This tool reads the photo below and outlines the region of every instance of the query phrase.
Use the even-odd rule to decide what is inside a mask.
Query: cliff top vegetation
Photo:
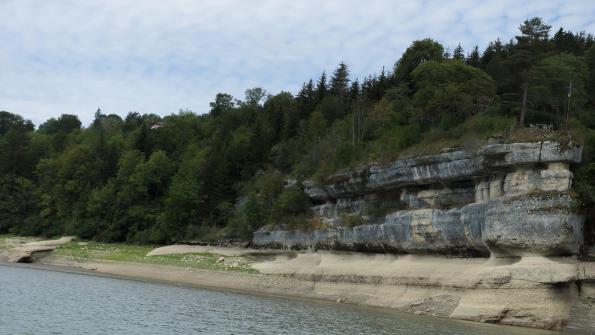
[[[413,42],[390,69],[383,69],[364,78],[351,78],[347,64],[341,63],[333,71],[306,81],[296,95],[286,92],[270,93],[259,87],[246,90],[244,98],[238,99],[225,93],[216,94],[206,115],[183,111],[166,116],[131,112],[125,117],[97,112],[91,125],[83,127],[77,116],[65,114],[48,120],[37,127],[17,114],[0,111],[0,232],[30,235],[51,235],[72,234],[85,238],[111,242],[164,243],[187,240],[249,237],[252,231],[281,218],[302,222],[310,201],[297,186],[285,187],[285,179],[322,179],[338,171],[356,167],[370,161],[384,161],[452,146],[472,146],[491,137],[506,139],[529,139],[537,133],[536,128],[547,128],[546,133],[570,134],[584,145],[583,164],[575,170],[575,186],[587,207],[595,204],[595,40],[591,34],[560,29],[555,31],[538,17],[522,22],[517,36],[493,41],[484,49],[463,50],[460,46],[450,52],[439,43],[429,38]]]

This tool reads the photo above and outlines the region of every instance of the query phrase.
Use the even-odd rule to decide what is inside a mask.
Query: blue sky
[[[323,70],[331,72],[341,60],[349,65],[353,78],[379,72],[383,65],[389,69],[413,40],[428,37],[434,38],[452,50],[460,42],[466,51],[477,44],[481,49],[497,37],[512,38],[525,17],[540,16],[556,30],[561,26],[572,31],[595,32],[595,1],[538,0],[466,1],[386,1],[382,0],[332,1],[188,0],[87,0],[83,1],[0,0],[0,42],[0,109],[20,114],[37,124],[63,113],[78,114],[85,125],[90,122],[98,106],[105,112],[124,116],[130,111],[167,115],[187,108],[197,113],[207,112],[215,94],[223,91],[242,99],[244,89],[259,86],[274,94],[282,90],[295,93],[305,80],[318,77]]]

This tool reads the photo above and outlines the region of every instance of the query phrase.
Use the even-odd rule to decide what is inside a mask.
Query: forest
[[[460,45],[451,51],[431,38],[413,42],[390,69],[383,69],[364,78],[352,78],[347,64],[341,63],[332,71],[306,81],[295,95],[289,92],[270,93],[259,87],[248,89],[240,100],[222,92],[215,96],[208,112],[199,114],[185,109],[166,116],[129,112],[125,118],[98,110],[92,123],[83,127],[77,115],[65,114],[36,126],[19,115],[8,111],[0,112],[0,233],[52,236],[70,234],[83,238],[109,242],[158,243],[228,239],[248,240],[252,232],[263,226],[282,222],[307,227],[317,223],[308,216],[309,200],[299,185],[306,179],[322,181],[334,174],[372,161],[384,162],[415,153],[431,152],[443,147],[472,146],[493,137],[515,140],[531,140],[531,125],[552,126],[554,135],[569,138],[583,145],[583,163],[575,169],[574,187],[585,209],[595,205],[595,39],[590,33],[553,29],[540,18],[531,18],[521,24],[516,37],[492,41],[485,49],[464,50]]]

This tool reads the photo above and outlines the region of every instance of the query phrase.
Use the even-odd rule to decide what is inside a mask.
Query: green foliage
[[[571,111],[579,111],[586,101],[586,95],[585,84],[588,72],[586,67],[579,57],[564,53],[562,53],[545,58],[532,67],[530,75],[529,100],[533,114],[532,119],[542,122],[555,119],[555,123],[562,124],[562,118],[569,106]],[[568,98],[571,82],[572,84],[571,99]]]
[[[265,225],[283,224],[304,229],[323,226],[322,221],[309,218],[310,202],[298,183],[287,188],[286,181],[312,179],[323,181],[335,173],[357,168],[372,161],[384,162],[405,156],[436,152],[446,147],[475,147],[493,136],[513,140],[556,139],[557,134],[571,133],[583,146],[583,164],[576,171],[575,186],[584,204],[591,206],[595,179],[592,165],[595,160],[595,41],[592,35],[560,30],[550,37],[550,27],[539,18],[530,18],[521,25],[518,36],[505,43],[498,39],[491,42],[481,53],[477,46],[467,56],[459,45],[451,56],[445,54],[443,46],[431,39],[414,41],[398,60],[392,72],[383,70],[358,80],[351,79],[347,64],[341,63],[328,78],[325,71],[319,78],[307,80],[296,95],[286,92],[271,95],[261,88],[247,89],[243,102],[225,93],[216,94],[208,114],[199,115],[187,110],[165,116],[131,112],[123,119],[117,115],[97,112],[91,125],[83,128],[77,116],[65,114],[48,120],[36,130],[32,123],[15,114],[0,111],[0,233],[43,235],[75,234],[85,238],[110,242],[163,243],[231,238],[249,239],[254,231]],[[521,127],[536,122],[551,123],[558,132],[542,131]],[[570,82],[573,94],[568,97]]]
[[[342,222],[344,226],[351,228],[362,225],[366,223],[360,214],[350,214],[352,215],[346,214],[341,214],[340,217]]]
[[[411,74],[417,90],[413,97],[413,104],[420,115],[415,117],[422,125],[433,126],[439,125],[441,129],[448,129],[462,122],[473,115],[486,111],[489,106],[494,104],[496,96],[496,85],[492,78],[484,72],[457,60],[448,60],[443,62],[427,61],[417,67]]]
[[[104,261],[113,261],[133,263],[142,263],[211,270],[253,273],[258,273],[251,265],[254,261],[252,258],[243,256],[225,256],[223,262],[219,261],[222,256],[217,254],[209,253],[194,253],[152,256],[146,256],[154,247],[150,245],[134,245],[118,243],[114,244],[99,243],[90,241],[92,242],[71,242],[60,247],[53,252],[55,256],[77,261],[95,260]]]
[[[206,153],[194,145],[190,145],[181,162],[177,172],[173,177],[164,202],[165,207],[159,218],[159,242],[174,241],[179,240],[183,238],[185,228],[193,225],[200,225],[200,210],[204,205],[204,199],[206,196],[206,192],[203,187],[204,183],[201,179],[201,174],[204,174],[204,162]]]
[[[277,223],[294,218],[298,218],[305,215],[311,205],[308,196],[303,191],[303,187],[300,185],[293,185],[285,188],[274,202],[271,211],[270,218],[271,222]]]
[[[31,212],[37,211],[38,200],[35,193],[35,185],[31,180],[13,175],[4,175],[0,177],[0,233],[15,232],[19,232],[22,225],[28,218]],[[30,232],[34,234],[39,232]]]
[[[417,66],[425,62],[433,60],[436,61],[442,61],[444,58],[444,47],[437,42],[431,39],[424,39],[422,40],[414,41],[411,46],[407,48],[400,60],[395,64],[395,75],[396,79],[402,82],[409,82],[411,79],[411,74]]]

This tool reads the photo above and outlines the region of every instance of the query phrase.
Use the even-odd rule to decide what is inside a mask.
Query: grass
[[[100,261],[111,261],[163,265],[220,271],[226,271],[250,273],[257,273],[258,271],[250,266],[256,261],[248,256],[236,256],[232,257],[228,256],[223,257],[224,260],[218,262],[223,256],[211,253],[199,253],[153,256],[149,257],[145,255],[156,247],[149,245],[134,245],[119,243],[103,243],[88,241],[89,242],[72,241],[56,249],[53,254],[56,256],[79,261],[91,260]],[[39,238],[14,236],[15,235],[0,235],[0,251],[9,249],[23,243],[39,240]]]
[[[254,260],[249,257],[241,256],[233,257],[225,256],[223,261],[217,261],[223,257],[217,254],[207,253],[178,254],[172,255],[148,256],[145,255],[156,247],[155,246],[143,245],[115,244],[92,242],[79,242],[73,241],[55,250],[54,255],[79,260],[97,260],[151,264],[164,265],[221,271],[228,271],[254,273],[258,272],[250,266]]]

